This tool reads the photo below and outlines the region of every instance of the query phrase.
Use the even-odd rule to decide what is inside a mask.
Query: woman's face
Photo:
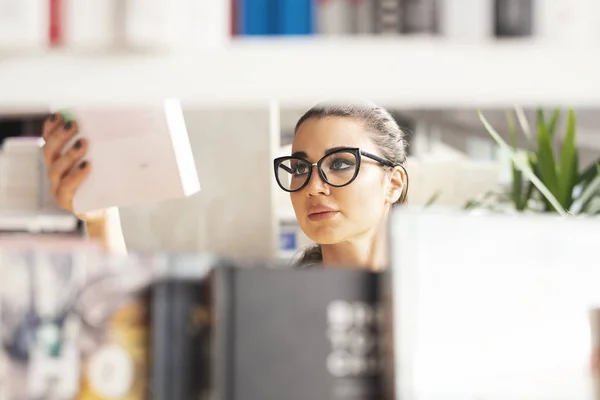
[[[390,180],[385,171],[378,162],[362,156],[359,174],[352,183],[343,187],[332,187],[323,182],[314,165],[310,181],[302,190],[290,193],[291,199],[300,227],[311,240],[323,245],[340,243],[369,235],[380,228],[390,203]],[[308,118],[298,129],[292,145],[292,155],[305,158],[314,164],[333,148],[346,147],[357,147],[365,151],[381,156],[361,121],[345,117]]]

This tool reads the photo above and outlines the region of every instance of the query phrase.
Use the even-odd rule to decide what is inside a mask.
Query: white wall
[[[277,246],[277,225],[274,217],[273,194],[274,187],[272,165],[274,154],[269,122],[269,110],[266,104],[264,109],[213,109],[191,110],[185,112],[190,138],[201,184],[201,192],[191,197],[143,207],[121,209],[121,220],[127,246],[131,250],[192,251],[205,251],[236,256],[259,257],[274,257]]]

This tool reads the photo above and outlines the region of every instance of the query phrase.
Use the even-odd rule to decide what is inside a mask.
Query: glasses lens
[[[278,182],[285,190],[293,191],[297,190],[304,185],[309,176],[311,166],[307,161],[291,158],[283,161],[278,164],[276,173]]]
[[[352,151],[338,152],[331,154],[324,158],[321,164],[321,169],[328,183],[334,186],[342,186],[349,183],[355,176],[357,165],[356,155]]]

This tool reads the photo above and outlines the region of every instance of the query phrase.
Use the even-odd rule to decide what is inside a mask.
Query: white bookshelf
[[[457,42],[446,39],[350,38],[287,38],[277,39],[238,39],[225,46],[187,51],[132,53],[64,52],[0,53],[0,109],[41,109],[54,104],[146,104],[171,96],[179,97],[187,106],[267,106],[272,99],[279,99],[282,104],[304,106],[323,99],[345,97],[366,97],[390,107],[432,108],[445,107],[493,107],[514,105],[565,105],[587,107],[600,105],[600,48],[555,46],[533,41],[499,41]]]

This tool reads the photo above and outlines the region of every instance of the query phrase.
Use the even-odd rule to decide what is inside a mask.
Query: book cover
[[[403,0],[374,0],[375,4],[374,15],[374,30],[376,34],[383,35],[397,35],[402,32],[403,18]]]
[[[151,107],[93,108],[78,108],[62,111],[64,120],[77,120],[80,132],[64,147],[63,152],[69,150],[77,139],[84,138],[88,143],[88,151],[85,159],[90,161],[91,167],[90,173],[75,194],[73,201],[73,210],[76,214],[116,207],[121,207],[159,202],[165,200],[189,196],[201,190],[182,109],[178,99],[166,99],[164,103]]]
[[[537,39],[554,44],[581,45],[597,45],[600,38],[600,2],[593,0],[555,0],[551,1],[538,1],[534,3],[534,26],[533,33]]]
[[[350,0],[318,0],[317,5],[317,33],[321,35],[330,35],[334,36],[341,35],[349,35],[353,33],[352,20],[353,7],[351,4]]]
[[[264,36],[273,34],[273,23],[271,14],[273,0],[238,0],[235,10],[236,9],[238,19],[237,30],[238,34],[242,36]]]
[[[4,284],[0,286],[0,400],[29,400],[34,399],[63,400],[141,400],[148,397],[149,314],[148,287],[161,260],[153,257],[115,257],[102,254],[87,243],[71,239],[60,240],[40,239],[34,241],[22,239],[0,241],[0,275]]]
[[[274,20],[276,29],[276,34],[281,35],[303,36],[315,33],[316,4],[314,0],[271,0],[273,9],[275,12]]]
[[[353,0],[351,3],[353,7],[353,32],[358,35],[371,35],[375,33],[375,21],[374,17],[375,13],[375,0]]]
[[[379,274],[356,270],[334,269],[316,269],[296,270],[260,267],[250,268],[222,267],[214,270],[212,311],[216,317],[213,332],[215,355],[215,389],[217,398],[225,400],[303,400],[307,399],[356,400],[383,399],[381,375],[381,358],[379,348]]]
[[[494,13],[493,0],[452,0],[439,2],[439,15],[440,33],[445,37],[471,41],[476,40],[485,40],[493,38],[494,34]]]
[[[152,324],[151,347],[151,360],[152,367],[150,388],[153,400],[177,400],[192,399],[209,400],[213,391],[213,373],[214,361],[211,334],[214,325],[211,316],[211,284],[208,278],[210,269],[217,264],[211,257],[179,256],[169,256],[166,266],[168,268],[155,278],[151,293],[151,316]]]
[[[590,337],[590,308],[599,305],[600,270],[593,261],[600,235],[594,218],[558,219],[552,216],[522,214],[516,217],[504,214],[473,215],[456,211],[432,211],[404,208],[395,210],[390,222],[391,266],[388,293],[392,295],[393,334],[396,398],[453,399],[481,398],[490,399],[559,399],[591,398],[590,358],[593,346],[598,346],[597,336]],[[509,251],[496,245],[510,235]]]
[[[495,35],[498,37],[515,37],[528,36],[532,35],[533,27],[533,4],[532,0],[495,0]]]
[[[438,0],[402,0],[403,17],[402,32],[406,34],[425,34],[429,35],[437,33],[439,29],[438,16]]]

